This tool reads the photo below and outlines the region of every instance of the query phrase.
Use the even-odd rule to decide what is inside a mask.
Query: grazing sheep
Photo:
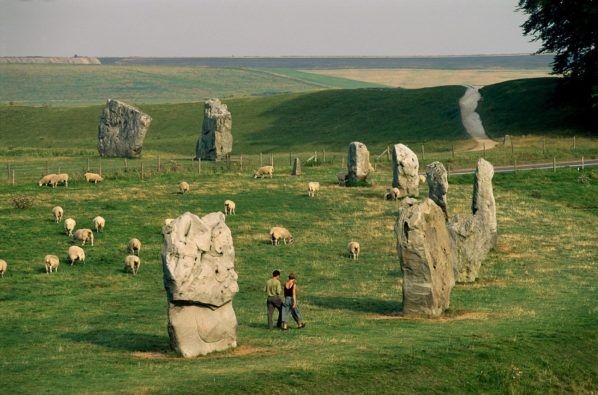
[[[385,195],[385,199],[388,200],[393,200],[397,201],[400,196],[400,192],[399,188],[393,187],[395,188],[387,188],[387,191]]]
[[[38,182],[38,186],[40,186],[51,185],[52,183],[53,178],[57,175],[53,173],[43,176]]]
[[[96,216],[93,220],[94,225],[96,230],[96,232],[103,232],[105,225],[105,220],[104,218],[100,216]]]
[[[59,206],[57,206],[52,209],[52,211],[53,215],[56,222],[57,223],[58,223],[62,220],[64,212],[62,208]]]
[[[289,244],[294,242],[293,236],[290,234],[289,230],[283,227],[273,227],[269,232],[272,244],[274,245],[278,245],[280,239],[281,241],[281,238],[286,246],[287,243],[287,239]]]
[[[320,188],[320,183],[318,182],[309,182],[308,185],[308,196],[311,197],[315,197],[316,193],[319,192]]]
[[[82,245],[85,245],[85,242],[88,241],[90,242],[92,247],[94,244],[94,238],[93,233],[91,229],[78,229],[73,233],[73,237],[78,240],[82,241]]]
[[[181,194],[186,194],[184,193],[188,192],[190,187],[188,183],[184,181],[183,181],[179,183],[178,187]]]
[[[52,273],[52,271],[58,272],[57,271],[58,267],[60,263],[59,258],[55,255],[46,255],[44,259],[45,268],[47,274]]]
[[[129,241],[128,245],[128,249],[131,254],[139,256],[140,251],[141,247],[141,243],[139,239],[135,238],[133,238]]]
[[[171,224],[174,220],[173,218],[166,218],[163,223],[164,226],[167,226]]]
[[[350,243],[349,241],[347,248],[349,253],[353,260],[357,260],[360,252],[360,245],[359,243],[355,241],[351,241]]]
[[[343,171],[337,173],[337,179],[339,183],[341,186],[346,184],[346,180],[347,174]]]
[[[51,179],[50,183],[52,187],[56,187],[57,185],[62,183],[65,187],[69,187],[68,186],[69,175],[66,173],[55,174]]]
[[[235,214],[236,205],[234,201],[229,200],[225,200],[224,205],[225,211],[225,215]]]
[[[75,261],[79,261],[80,262],[85,263],[85,253],[83,249],[81,247],[77,246],[70,246],[68,250],[68,257],[71,263],[71,267],[73,265]]]
[[[84,176],[87,182],[92,182],[95,184],[104,180],[103,177],[98,174],[89,172],[85,172]]]
[[[140,265],[140,259],[138,256],[132,255],[127,255],[129,256],[125,257],[124,264],[124,271],[128,271],[126,270],[130,268],[134,275],[136,275],[139,269]]]
[[[257,177],[263,178],[267,175],[269,175],[271,179],[273,175],[274,168],[273,166],[267,165],[268,166],[264,166],[260,167],[256,172],[255,171],[254,178],[259,178]]]
[[[4,278],[4,274],[7,270],[7,266],[8,266],[6,261],[2,259],[0,259],[0,277]]]
[[[65,233],[69,236],[73,236],[73,232],[76,226],[76,222],[75,220],[71,218],[67,218],[64,222]]]
[[[426,176],[424,175],[419,175],[419,184],[422,185],[426,183]]]

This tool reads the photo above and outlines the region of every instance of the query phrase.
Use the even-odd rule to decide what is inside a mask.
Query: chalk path
[[[479,151],[485,149],[490,149],[495,147],[497,143],[489,138],[486,134],[479,115],[476,111],[478,101],[482,98],[477,88],[468,86],[464,95],[460,98],[459,103],[461,114],[462,123],[467,132],[476,142],[476,146],[470,151]]]

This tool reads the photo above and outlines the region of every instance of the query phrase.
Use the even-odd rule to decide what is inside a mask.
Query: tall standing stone
[[[446,219],[448,220],[447,205],[448,179],[446,170],[441,162],[436,161],[426,166],[426,179],[429,189],[429,198],[433,200],[443,211]]]
[[[232,151],[233,140],[232,131],[232,117],[226,105],[221,103],[219,99],[215,98],[205,101],[204,106],[204,115],[201,134],[196,145],[196,159],[216,161],[222,159]]]
[[[109,99],[101,115],[98,130],[98,149],[100,156],[107,157],[115,157],[136,158],[141,156],[143,142],[151,123],[152,119],[149,115],[142,112],[138,109],[121,101]]]
[[[369,174],[370,169],[369,152],[365,144],[358,142],[353,142],[349,144],[347,167],[348,172],[347,179],[347,185],[351,185],[353,183],[366,180]]]
[[[188,358],[236,347],[237,320],[232,305],[232,299],[239,289],[234,264],[235,255],[231,233],[225,222],[224,213],[212,213],[200,218],[193,214],[186,212],[163,228],[164,241],[161,253],[164,276],[164,281],[168,302],[168,329],[172,347],[183,356]]]
[[[450,238],[445,222],[444,214],[440,207],[430,199],[425,200],[402,208],[395,226],[395,232],[397,239],[397,248],[403,274],[403,310],[405,314],[416,313],[437,316],[449,307],[451,291],[455,283],[453,268],[455,257]]]
[[[298,176],[302,174],[301,167],[301,163],[299,158],[297,157],[296,157],[293,162],[293,165],[291,175]]]
[[[419,169],[419,162],[416,154],[406,146],[402,144],[395,144],[392,152],[393,172],[393,187],[399,188],[401,192],[401,196],[418,196],[419,192],[419,177],[418,173]]]

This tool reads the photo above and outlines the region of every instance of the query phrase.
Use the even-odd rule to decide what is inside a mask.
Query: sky
[[[252,56],[416,56],[533,53],[540,47],[522,34],[520,26],[526,19],[526,15],[516,11],[517,0],[0,0],[0,56],[79,56],[209,57]]]

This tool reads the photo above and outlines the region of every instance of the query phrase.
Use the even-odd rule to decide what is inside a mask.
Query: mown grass
[[[391,176],[388,169],[377,171],[370,188],[343,188],[335,185],[335,169],[325,166],[304,168],[305,176],[296,178],[278,172],[273,179],[253,180],[246,174],[162,174],[145,181],[124,175],[111,177],[96,186],[75,180],[68,188],[39,188],[33,185],[0,186],[0,258],[9,261],[9,271],[0,284],[0,296],[3,318],[0,322],[0,383],[5,393],[189,393],[201,388],[204,393],[411,393],[415,392],[484,393],[595,392],[597,387],[595,283],[598,173],[586,172],[588,182],[580,183],[577,170],[560,170],[556,173],[537,171],[495,175],[495,194],[498,208],[499,244],[483,266],[478,282],[454,287],[450,310],[441,319],[403,318],[397,315],[401,308],[401,276],[392,229],[399,206],[381,198]],[[237,215],[226,218],[235,242],[240,291],[233,302],[239,323],[239,349],[192,360],[178,359],[169,349],[166,328],[166,302],[159,259],[161,221],[188,210],[200,215],[220,209],[225,198],[237,201]],[[304,330],[267,331],[262,287],[273,268],[299,274],[299,302],[308,325]],[[101,213],[107,220],[106,231],[97,236],[95,247],[86,247],[88,263],[69,267],[63,259],[70,244],[59,225],[52,222],[50,209],[58,203],[83,226],[91,226],[91,218]],[[468,212],[471,193],[471,176],[450,177],[449,206],[451,214]],[[141,271],[136,277],[121,271],[127,240],[134,236],[143,240]],[[288,226],[297,241],[292,246],[270,246],[267,232],[272,225]],[[41,261],[47,253],[60,255],[62,263],[57,274],[45,275]],[[12,209],[8,199],[17,193],[35,197],[34,207],[23,210]],[[358,263],[345,256],[346,243],[355,238],[363,248]],[[306,197],[305,183],[317,179],[324,188],[314,200]],[[176,184],[185,178],[193,187],[188,195],[176,195]]]

